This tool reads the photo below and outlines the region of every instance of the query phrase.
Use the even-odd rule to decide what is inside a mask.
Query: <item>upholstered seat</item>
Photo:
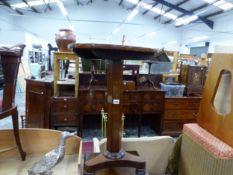
[[[150,137],[130,138],[122,138],[122,148],[127,151],[137,151],[141,158],[145,159],[146,163],[146,168],[149,174],[165,174],[166,169],[168,162],[169,156],[171,155],[174,145],[175,141],[172,137],[168,136],[153,136],[155,137]],[[94,152],[102,152],[106,150],[106,139],[102,139],[101,141],[97,141],[99,140],[95,138],[93,139],[94,143]]]

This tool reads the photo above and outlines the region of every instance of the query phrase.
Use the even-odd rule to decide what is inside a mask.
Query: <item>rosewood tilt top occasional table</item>
[[[138,156],[128,153],[121,149],[122,125],[122,115],[121,98],[123,90],[123,77],[122,73],[123,65],[123,60],[148,60],[160,55],[161,51],[149,48],[135,47],[118,45],[102,44],[83,44],[73,44],[73,51],[80,57],[88,59],[105,59],[106,61],[107,90],[107,110],[108,114],[107,129],[107,150],[103,153],[97,155],[84,162],[84,174],[88,175],[92,175],[96,171],[107,168],[124,167],[129,167],[136,168],[136,174],[141,175],[146,174],[146,165],[145,161]]]

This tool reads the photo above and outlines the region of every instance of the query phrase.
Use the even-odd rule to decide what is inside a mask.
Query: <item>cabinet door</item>
[[[50,113],[50,98],[52,94],[52,83],[54,82],[42,82],[34,80],[26,79],[26,125],[27,127],[40,128],[49,128],[50,126],[50,117],[49,119]]]
[[[38,128],[44,128],[45,116],[45,109],[46,111],[45,103],[46,99],[45,98],[44,91],[33,90],[29,90],[27,93],[27,102],[26,107],[27,111],[27,117],[26,121],[27,123],[27,127]]]

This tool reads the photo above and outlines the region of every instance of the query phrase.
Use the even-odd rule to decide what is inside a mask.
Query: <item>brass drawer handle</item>
[[[43,92],[39,92],[30,90],[29,92],[32,93],[40,95],[43,95],[45,93]]]
[[[67,121],[67,118],[65,116],[64,121]]]
[[[67,105],[64,105],[64,108],[67,108]]]

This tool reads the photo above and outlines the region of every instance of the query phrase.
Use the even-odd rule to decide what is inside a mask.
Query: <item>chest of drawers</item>
[[[81,123],[79,115],[79,106],[78,99],[74,97],[52,97],[51,102],[51,126],[52,128],[56,128],[62,126],[74,126],[80,128],[80,123]],[[80,132],[80,129],[79,130]]]
[[[196,118],[198,113],[200,101],[202,99],[199,97],[168,97],[170,98],[165,98],[164,113],[163,118],[162,116],[161,134],[164,135],[177,135],[181,133],[183,126],[183,124],[188,123],[196,122]]]

